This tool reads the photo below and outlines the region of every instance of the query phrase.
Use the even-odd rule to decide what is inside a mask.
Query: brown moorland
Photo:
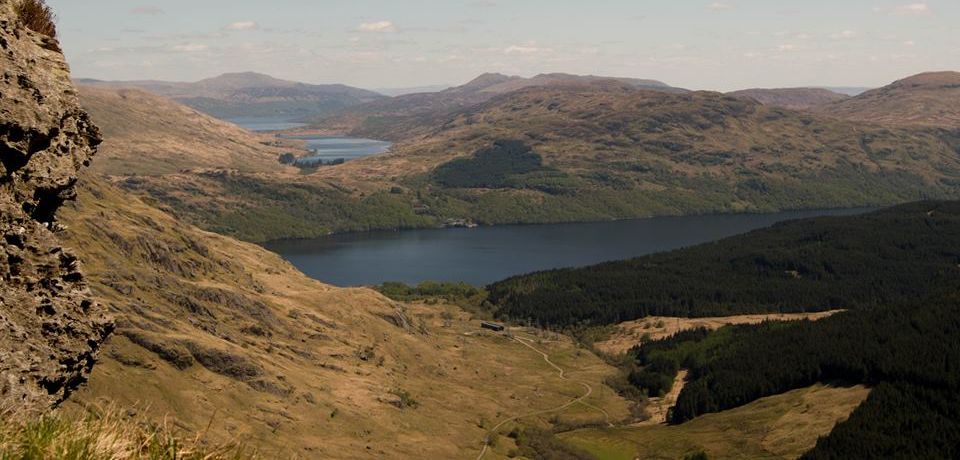
[[[955,130],[960,128],[960,72],[950,71],[924,73],[899,80],[887,86],[867,92],[852,98],[819,107],[819,112],[850,120],[882,124],[889,126],[907,126],[941,128]]]
[[[753,99],[763,104],[795,110],[802,110],[809,109],[833,102],[846,100],[850,97],[827,89],[817,88],[779,88],[777,89],[749,89],[731,92],[726,94],[733,96]]]

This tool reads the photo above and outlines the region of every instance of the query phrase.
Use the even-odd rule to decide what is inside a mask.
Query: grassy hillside
[[[484,102],[454,109],[419,104],[428,119],[410,118],[402,131],[410,135],[385,154],[312,170],[282,169],[269,158],[281,150],[244,141],[234,148],[234,135],[206,130],[202,136],[174,134],[183,150],[199,152],[203,165],[229,163],[217,149],[235,151],[229,167],[240,171],[180,171],[201,162],[167,150],[166,145],[141,145],[137,131],[112,128],[128,118],[101,116],[98,121],[108,129],[105,169],[115,175],[115,181],[193,224],[250,241],[319,236],[332,232],[441,226],[447,219],[469,219],[481,224],[538,223],[601,220],[719,212],[772,212],[777,210],[895,204],[923,199],[960,198],[960,138],[945,131],[891,128],[792,111],[715,93],[674,93],[639,89],[621,81],[603,80],[530,87],[491,96]],[[516,172],[516,157],[486,155],[497,144],[521,142],[522,161],[537,165],[534,170]],[[503,76],[467,86],[471,95],[514,80]],[[129,116],[151,122],[173,118],[174,108],[156,103],[155,117]],[[477,167],[483,167],[477,181],[447,180]],[[167,125],[175,134],[191,132],[173,121]],[[118,113],[139,113],[137,108],[118,104]],[[113,150],[111,142],[130,147]]]
[[[341,167],[317,171],[312,178],[355,184],[367,191],[398,185],[416,191],[417,197],[438,214],[470,218],[483,223],[539,222],[637,217],[658,214],[751,211],[898,203],[927,197],[957,197],[960,171],[955,140],[928,133],[872,127],[765,106],[758,103],[712,93],[670,94],[602,84],[570,87],[532,88],[505,94],[465,111],[436,126],[430,134],[395,146],[391,154],[352,162]],[[508,187],[457,187],[435,181],[435,171],[460,158],[469,158],[504,140],[522,141],[541,157],[543,165],[559,172],[548,177],[534,176]]]
[[[818,385],[765,398],[739,408],[715,414],[706,415],[683,425],[605,429],[591,428],[562,434],[560,438],[595,455],[598,460],[632,460],[638,458],[679,459],[702,452],[710,459],[795,459],[815,446],[818,438],[831,431],[836,423],[845,419],[869,395],[869,390],[861,386],[844,388]]]
[[[773,106],[796,110],[804,110],[835,102],[846,100],[850,97],[827,89],[819,88],[795,88],[761,89],[757,88],[731,92],[726,94],[736,97],[753,99],[765,105]]]
[[[105,349],[88,385],[70,401],[77,412],[91,404],[114,404],[134,410],[157,422],[165,417],[186,432],[207,432],[211,442],[242,439],[268,458],[289,456],[355,458],[458,458],[477,454],[492,424],[512,415],[559,406],[583,393],[582,381],[595,388],[584,406],[531,418],[530,422],[547,423],[550,415],[587,423],[627,418],[628,404],[601,382],[617,371],[561,336],[539,346],[577,380],[563,380],[540,354],[502,336],[480,333],[479,322],[454,306],[397,303],[367,289],[337,289],[307,278],[275,255],[256,246],[192,228],[95,178],[85,178],[77,206],[63,216],[72,246],[78,249],[94,293],[117,317],[118,330]]]
[[[685,249],[583,268],[556,270],[515,277],[489,286],[490,300],[499,306],[498,315],[564,327],[582,324],[609,324],[653,315],[674,316],[716,316],[751,313],[816,311],[866,308],[918,298],[951,287],[960,272],[960,202],[923,202],[904,205],[860,216],[824,217],[787,222],[732,238]]]
[[[307,278],[271,253],[254,246],[185,225],[101,180],[85,177],[78,203],[63,216],[72,246],[77,247],[94,293],[117,317],[118,331],[105,349],[88,385],[74,396],[65,408],[65,420],[80,419],[93,407],[120,407],[151,424],[166,421],[187,439],[199,432],[210,446],[240,440],[265,458],[290,456],[352,458],[456,458],[477,456],[485,439],[492,439],[486,458],[499,458],[531,447],[529,436],[514,439],[506,435],[516,428],[543,427],[549,431],[630,421],[638,412],[606,385],[619,372],[566,337],[516,327],[512,332],[518,339],[482,332],[477,320],[455,306],[431,300],[398,303],[367,289],[336,289]],[[825,434],[834,412],[812,416],[823,426],[808,432]],[[708,433],[690,442],[708,443]]]
[[[876,123],[891,126],[911,126],[943,128],[953,130],[960,129],[960,71],[924,73],[900,80],[884,87],[866,92],[856,97],[820,107],[818,110],[826,114],[852,120]]]
[[[527,88],[599,83],[618,83],[630,87],[672,92],[685,91],[654,80],[573,75],[560,73],[543,74],[528,78],[489,73],[482,75],[463,85],[436,92],[404,95],[347,108],[330,116],[318,117],[304,131],[392,140],[410,139],[431,131],[452,115],[489,100],[496,96]]]
[[[276,141],[269,137],[252,134],[232,124],[215,119],[168,99],[139,90],[94,88],[80,87],[81,104],[90,114],[95,123],[101,127],[105,140],[91,169],[102,174],[121,176],[134,175],[157,175],[175,173],[186,169],[207,168],[235,169],[241,171],[280,171],[284,168],[278,162],[279,155],[296,149],[274,147]]]

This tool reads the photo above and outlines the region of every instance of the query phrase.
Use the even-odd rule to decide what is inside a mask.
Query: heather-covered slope
[[[834,102],[846,100],[849,96],[820,88],[783,88],[779,89],[750,89],[731,92],[726,94],[734,97],[749,98],[757,101],[765,105],[780,107],[788,109],[799,110],[809,109]]]
[[[866,92],[853,98],[820,107],[823,113],[851,120],[875,123],[891,126],[908,126],[942,128],[954,130],[960,129],[960,72],[945,71],[925,73],[902,79],[887,86]]]
[[[538,222],[636,217],[647,215],[704,212],[771,211],[780,209],[888,204],[930,197],[954,197],[960,192],[960,158],[956,156],[957,141],[939,133],[877,127],[773,107],[714,93],[669,94],[606,84],[529,89],[505,94],[456,114],[421,137],[396,145],[389,154],[315,172],[316,179],[349,183],[367,192],[399,185],[411,191],[432,213],[454,217],[469,217],[483,223]],[[541,161],[537,170],[516,171],[508,156],[498,163],[489,161],[489,150],[506,139],[522,142]],[[456,184],[441,178],[457,166],[481,177],[506,174],[510,178],[481,188],[471,183]],[[518,148],[517,155],[529,155],[526,148]],[[469,169],[483,163],[484,169]]]
[[[298,150],[292,146],[285,149],[276,146],[276,140],[270,137],[251,133],[232,124],[216,119],[169,99],[135,89],[113,89],[84,86],[80,88],[80,101],[96,123],[102,127],[105,140],[93,170],[103,174],[119,176],[138,175],[157,175],[175,173],[189,169],[232,169],[244,172],[277,172],[285,169],[277,159],[282,153]]]
[[[419,134],[431,131],[451,115],[486,101],[496,96],[526,88],[611,83],[623,84],[629,87],[669,92],[685,91],[654,80],[575,75],[558,73],[539,75],[529,78],[489,73],[482,75],[463,85],[432,93],[409,94],[373,102],[345,109],[327,117],[318,117],[305,131],[317,132],[392,140],[410,139]]]

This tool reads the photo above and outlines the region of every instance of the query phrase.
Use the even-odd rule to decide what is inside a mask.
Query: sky
[[[255,71],[287,79],[312,83],[340,83],[366,88],[398,88],[463,83],[486,71],[525,76],[554,72],[657,79],[679,87],[725,91],[755,87],[832,86],[880,86],[913,74],[936,70],[960,70],[960,0],[332,0],[46,0],[57,12],[60,37],[74,76],[110,80],[148,79],[194,81],[228,72]]]

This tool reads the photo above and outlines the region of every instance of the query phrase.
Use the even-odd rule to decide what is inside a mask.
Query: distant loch
[[[264,245],[285,258],[306,274],[321,281],[340,286],[375,285],[388,281],[398,281],[413,284],[428,280],[445,281],[461,281],[481,285],[524,273],[557,268],[581,266],[634,257],[709,242],[788,220],[825,215],[848,215],[866,212],[874,208],[797,211],[764,214],[737,214],[666,217],[592,223],[496,226],[492,227],[391,231],[334,235],[315,239],[274,242]]]

